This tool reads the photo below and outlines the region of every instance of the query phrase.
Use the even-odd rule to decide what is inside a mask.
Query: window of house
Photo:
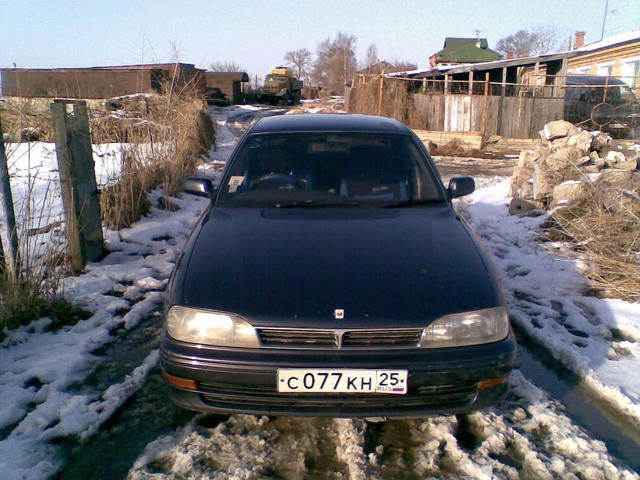
[[[591,70],[591,67],[589,66],[584,66],[586,67],[581,67],[574,69],[574,73],[579,74],[589,74]]]
[[[640,87],[640,57],[636,57],[629,59],[625,59],[622,64],[621,75],[622,78],[630,87],[635,88]]]
[[[597,70],[597,74],[603,76],[608,76],[612,75],[613,71],[614,62],[606,62],[608,63],[603,63],[598,65]]]

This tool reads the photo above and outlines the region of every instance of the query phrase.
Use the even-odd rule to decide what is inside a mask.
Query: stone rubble
[[[511,193],[512,199],[509,209],[511,214],[533,214],[577,201],[585,196],[588,190],[585,186],[593,181],[594,175],[605,176],[621,171],[632,172],[640,178],[639,165],[640,152],[636,150],[623,152],[612,149],[611,137],[602,132],[594,133],[583,130],[569,122],[560,120],[547,123],[540,134],[542,140],[535,150],[527,150],[521,152],[511,179]]]

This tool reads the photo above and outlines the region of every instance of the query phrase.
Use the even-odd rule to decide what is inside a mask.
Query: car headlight
[[[179,306],[174,306],[169,309],[166,322],[168,334],[177,340],[186,342],[218,346],[256,348],[260,346],[258,338],[254,327],[241,317],[230,313],[212,311],[196,309]]]
[[[506,307],[497,307],[487,309],[447,315],[438,319],[424,329],[419,345],[423,348],[430,348],[453,347],[489,343],[502,340],[509,334],[509,326],[508,313]]]

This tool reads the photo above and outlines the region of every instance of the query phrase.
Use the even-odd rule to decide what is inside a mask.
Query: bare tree
[[[218,61],[213,63],[209,67],[211,71],[218,72],[242,72],[246,70],[239,64],[235,62],[231,61]]]
[[[568,36],[555,25],[547,25],[534,27],[529,30],[519,30],[513,34],[499,40],[496,44],[496,50],[503,53],[513,52],[518,57],[553,53],[564,50],[568,50],[570,46],[567,41]]]
[[[378,63],[379,63],[378,50],[377,46],[374,44],[370,44],[366,52],[364,69],[365,68],[367,68]]]
[[[519,30],[513,34],[500,39],[496,44],[496,50],[504,54],[508,53],[512,53],[517,57],[528,56],[532,55],[536,44],[536,37],[533,33],[526,30]]]
[[[355,52],[356,37],[350,34],[339,32],[335,39],[328,38],[319,44],[316,54],[316,61],[313,68],[312,75],[313,81],[318,85],[331,92],[342,94],[344,91],[346,82],[355,75],[357,67]]]
[[[537,37],[536,48],[533,53],[535,54],[554,53],[562,51],[567,51],[571,49],[571,37],[568,31],[561,29],[556,25],[538,25],[533,28],[532,31]]]
[[[285,54],[284,59],[289,65],[293,65],[298,71],[297,76],[298,79],[309,74],[307,70],[310,65],[311,61],[311,53],[308,49],[304,48],[300,49],[289,51]]]

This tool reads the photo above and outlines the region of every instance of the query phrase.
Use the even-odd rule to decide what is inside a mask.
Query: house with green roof
[[[430,66],[433,68],[440,66],[449,66],[461,64],[486,62],[498,60],[502,59],[502,54],[488,48],[488,41],[484,38],[466,38],[446,37],[444,43],[443,49],[434,54],[429,58]]]

